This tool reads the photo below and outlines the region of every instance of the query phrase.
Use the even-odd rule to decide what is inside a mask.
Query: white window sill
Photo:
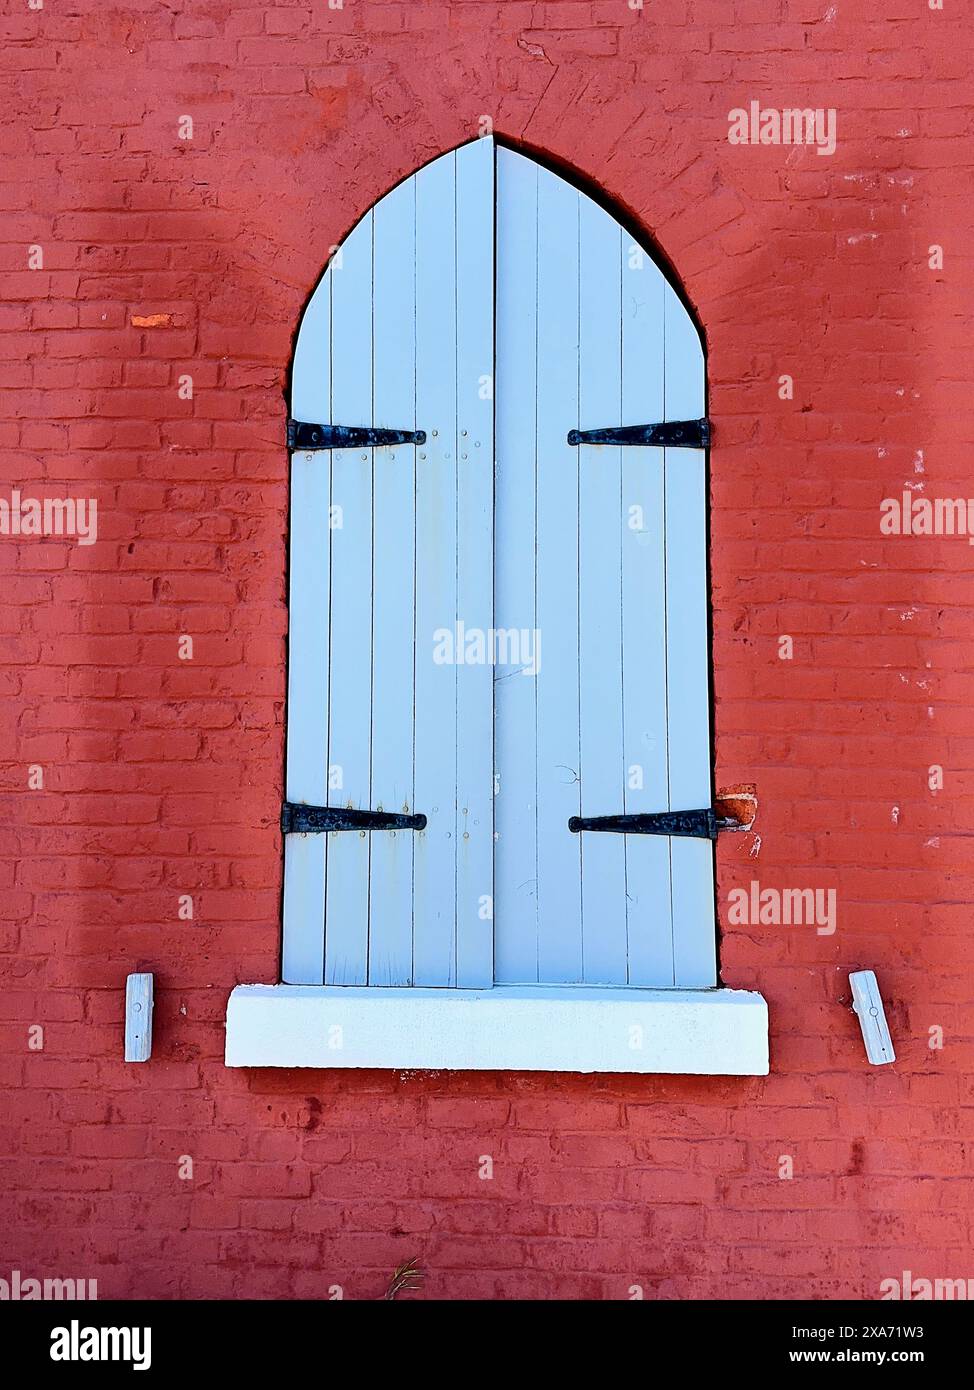
[[[485,990],[257,985],[238,985],[229,996],[225,1060],[228,1066],[543,1071],[728,1075],[768,1074],[768,1010],[761,994],[722,988],[696,991],[560,986],[500,986]]]

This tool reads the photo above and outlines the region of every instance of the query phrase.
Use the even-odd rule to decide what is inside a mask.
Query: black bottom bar
[[[401,1348],[391,1349],[391,1327],[429,1326],[431,1335],[445,1317],[468,1337],[483,1337],[485,1312],[492,1326],[543,1330],[547,1345],[535,1376],[558,1374],[575,1333],[617,1334],[635,1318],[643,1336],[680,1347],[682,1360],[694,1371],[726,1378],[729,1364],[742,1376],[763,1369],[779,1374],[797,1365],[818,1366],[825,1384],[836,1366],[882,1367],[883,1373],[902,1367],[921,1385],[931,1369],[952,1378],[967,1354],[970,1321],[967,1303],[862,1301],[709,1301],[678,1298],[671,1279],[642,1275],[638,1263],[613,1275],[575,1277],[576,1298],[558,1301],[559,1278],[552,1276],[549,1297],[535,1285],[534,1301],[519,1302],[517,1275],[493,1274],[495,1295],[468,1298],[470,1272],[436,1268],[435,1256],[423,1262],[427,1278],[422,1286],[395,1299],[411,1309],[373,1316],[367,1305],[384,1300],[388,1276],[351,1266],[318,1266],[321,1294],[316,1301],[290,1300],[284,1278],[275,1301],[245,1301],[251,1271],[240,1269],[241,1301],[128,1301],[4,1303],[4,1353],[23,1386],[83,1382],[100,1385],[120,1377],[126,1384],[200,1385],[205,1375],[227,1384],[246,1372],[248,1380],[281,1385],[283,1346],[289,1383],[320,1377],[322,1334],[347,1337],[352,1326],[368,1337],[377,1326],[385,1334],[371,1361],[392,1375],[402,1373]],[[422,1313],[422,1303],[441,1305],[435,1314]],[[642,1304],[625,1312],[611,1304]],[[400,1257],[390,1245],[389,1265]],[[115,1329],[103,1341],[99,1329]]]

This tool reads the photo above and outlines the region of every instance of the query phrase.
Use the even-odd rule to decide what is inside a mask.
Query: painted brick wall
[[[396,1263],[417,1256],[431,1297],[626,1298],[637,1283],[647,1296],[874,1297],[887,1276],[970,1277],[974,1091],[971,1012],[974,777],[971,551],[965,538],[881,535],[883,497],[967,497],[971,450],[971,4],[920,0],[664,0],[543,3],[413,0],[256,4],[12,0],[0,22],[3,495],[90,496],[99,502],[98,542],[0,536],[1,852],[0,1271],[97,1277],[102,1296],[315,1296],[377,1297]],[[297,317],[334,244],[377,197],[422,162],[475,134],[485,114],[501,134],[587,175],[660,241],[706,328],[710,350],[717,781],[757,784],[755,832],[719,843],[723,980],[764,990],[772,1010],[773,1075],[749,1080],[493,1075],[231,1072],[222,1067],[224,1005],[234,982],[275,979],[279,932],[287,482],[282,398]],[[727,893],[751,884],[836,889],[838,928],[727,925]],[[729,144],[727,113],[748,105],[836,108],[837,150]],[[849,1005],[848,970],[877,969],[900,1057],[893,1068],[869,1068]],[[138,968],[157,974],[155,1057],[143,1068],[120,1063],[124,975]],[[478,1178],[479,1156],[493,1156],[494,1179]]]

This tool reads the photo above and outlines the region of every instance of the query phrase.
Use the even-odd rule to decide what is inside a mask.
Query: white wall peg
[[[147,1062],[151,1056],[152,1036],[153,986],[153,975],[147,972],[128,975],[126,985],[125,1038],[125,1062]]]
[[[885,1016],[884,1008],[875,974],[871,969],[851,973],[849,977],[853,995],[853,1008],[858,1016],[869,1063],[878,1065],[895,1062],[895,1052]]]

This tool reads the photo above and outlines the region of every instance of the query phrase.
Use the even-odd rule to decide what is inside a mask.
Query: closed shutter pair
[[[291,548],[283,979],[288,983],[464,988],[523,982],[702,987],[716,984],[709,716],[704,368],[698,330],[656,264],[606,212],[558,176],[486,137],[433,161],[380,200],[346,239],[309,302],[299,333],[292,383]]]

